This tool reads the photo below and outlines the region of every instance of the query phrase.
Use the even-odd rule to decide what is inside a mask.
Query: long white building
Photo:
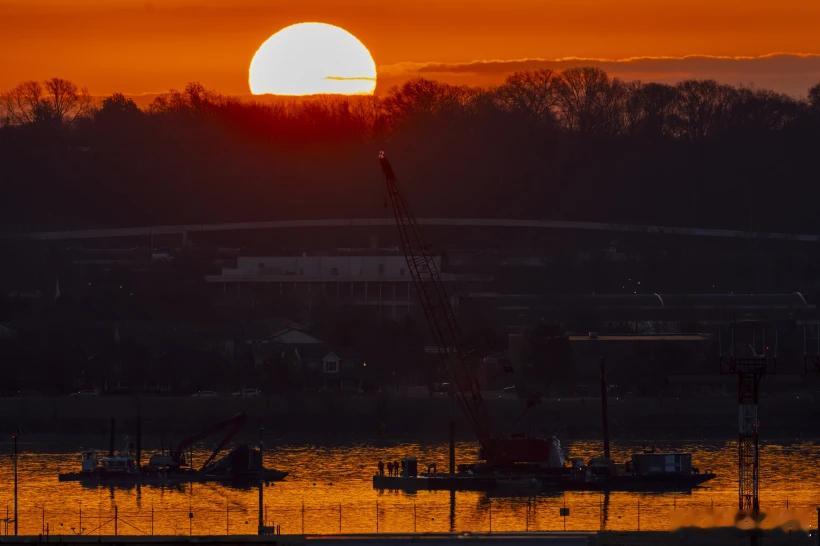
[[[237,258],[236,266],[223,268],[221,274],[206,276],[206,282],[221,286],[221,290],[226,297],[245,298],[250,297],[269,298],[297,296],[309,303],[322,298],[338,303],[380,308],[386,315],[396,318],[410,312],[412,306],[416,305],[411,276],[404,257],[400,255],[302,255],[298,256],[245,256]],[[485,279],[479,277],[442,273],[442,280],[450,286],[451,294],[455,295],[466,283],[480,282]],[[441,257],[436,256],[435,260],[440,269],[442,262]]]

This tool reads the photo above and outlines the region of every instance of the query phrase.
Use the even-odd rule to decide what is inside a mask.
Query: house
[[[307,389],[344,390],[360,391],[368,387],[369,372],[366,360],[354,352],[335,348],[309,333],[296,328],[288,328],[275,333],[270,339],[258,341],[254,348],[256,359],[263,361],[277,370],[280,379]]]

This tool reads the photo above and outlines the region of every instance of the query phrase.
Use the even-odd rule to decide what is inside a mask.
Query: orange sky
[[[227,94],[247,94],[247,66],[257,46],[279,28],[298,21],[322,21],[340,25],[357,35],[370,49],[384,75],[380,89],[407,76],[406,63],[462,63],[485,60],[551,59],[569,56],[616,59],[638,56],[683,56],[687,55],[756,56],[779,52],[820,54],[820,0],[311,0],[0,0],[0,91],[27,79],[41,79],[57,75],[87,86],[94,95],[120,91],[132,94],[161,92],[194,80]],[[462,72],[459,81],[485,83],[488,79]],[[820,77],[813,67],[800,69],[807,80]]]

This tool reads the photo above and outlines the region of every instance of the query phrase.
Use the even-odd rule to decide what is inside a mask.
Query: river
[[[265,522],[279,526],[282,533],[437,532],[445,531],[582,530],[668,530],[687,525],[733,525],[737,500],[737,447],[734,441],[720,442],[657,442],[656,449],[692,451],[695,466],[717,473],[717,478],[692,492],[655,494],[580,492],[530,497],[504,497],[472,492],[419,492],[414,494],[375,491],[370,483],[378,460],[397,460],[406,455],[418,456],[420,467],[435,461],[439,469],[447,468],[446,444],[422,444],[290,445],[270,446],[266,451],[266,464],[290,472],[285,480],[264,488]],[[70,451],[38,449],[36,445],[26,445],[19,458],[19,529],[21,534],[79,534],[115,534],[143,534],[256,534],[257,527],[258,489],[243,490],[214,484],[196,484],[179,488],[144,487],[128,489],[86,486],[57,480],[58,473],[79,470],[81,445]],[[820,442],[802,440],[794,443],[766,442],[761,447],[761,510],[766,514],[761,527],[808,527],[816,523],[815,507],[820,501]],[[12,511],[12,465],[7,442],[0,465],[0,520]],[[589,458],[601,449],[598,441],[575,441],[566,446],[571,456]],[[644,444],[613,444],[613,458],[621,461]],[[475,459],[476,447],[471,443],[459,443],[457,451],[460,463]],[[559,516],[562,506],[570,509],[567,518]]]

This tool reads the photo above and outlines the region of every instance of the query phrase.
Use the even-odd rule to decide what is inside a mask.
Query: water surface
[[[688,493],[628,493],[572,492],[531,497],[502,497],[473,492],[375,492],[370,481],[378,460],[397,460],[406,455],[416,455],[422,468],[430,461],[445,469],[447,462],[447,444],[349,445],[332,446],[310,445],[271,446],[266,450],[266,464],[291,472],[287,479],[265,488],[263,516],[268,524],[280,525],[282,533],[324,533],[538,530],[596,530],[603,527],[615,530],[664,530],[686,525],[733,525],[737,502],[736,442],[702,442],[656,443],[656,448],[692,451],[695,466],[718,473],[716,479]],[[114,534],[138,534],[254,534],[257,530],[258,489],[243,490],[215,484],[198,484],[177,488],[146,487],[126,489],[84,486],[74,482],[58,482],[58,473],[79,470],[79,451],[39,452],[30,448],[20,458],[20,534],[39,534],[47,530],[51,534]],[[813,526],[816,518],[815,505],[820,503],[820,443],[809,441],[794,443],[764,443],[761,454],[761,507],[766,516],[761,526]],[[0,520],[11,510],[12,490],[11,459],[5,455],[0,462]],[[601,449],[598,441],[577,441],[566,446],[572,456],[591,457]],[[645,446],[638,444],[614,444],[613,457],[620,461]],[[470,443],[459,443],[458,456],[460,463],[475,459],[476,447]],[[559,508],[568,506],[571,515],[561,518]]]

